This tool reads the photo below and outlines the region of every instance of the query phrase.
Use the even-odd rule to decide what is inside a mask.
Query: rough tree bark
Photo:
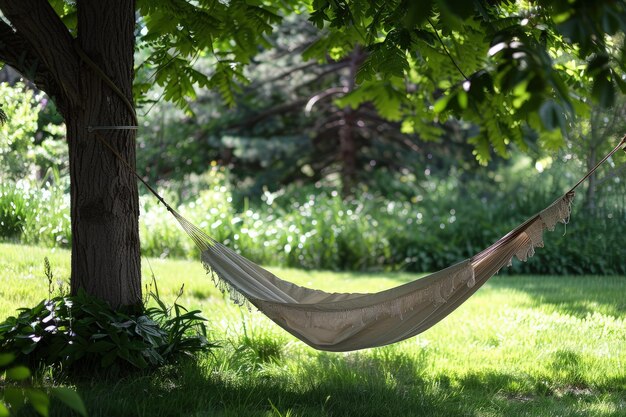
[[[122,101],[95,72],[83,64],[80,73],[79,88],[83,95],[82,106],[73,109],[67,117],[68,141],[70,159],[72,232],[72,292],[81,288],[117,306],[141,303],[140,252],[138,225],[139,209],[137,183],[131,172],[87,130],[88,126],[126,126],[136,124],[133,116]],[[125,0],[93,1],[78,1],[78,44],[128,99],[132,101],[135,8],[134,1]],[[133,166],[135,162],[135,130],[113,130],[105,132],[107,141]]]
[[[357,181],[357,162],[359,146],[357,136],[354,127],[356,121],[354,112],[352,108],[348,106],[342,110],[342,124],[339,130],[340,158],[341,166],[342,194],[344,198],[351,196]],[[350,55],[348,70],[348,75],[346,79],[346,95],[354,90],[355,86],[356,73],[359,65],[363,58],[361,50],[358,45]]]
[[[135,123],[133,116],[120,97],[89,67],[80,58],[75,49],[80,47],[117,86],[128,99],[132,100],[135,5],[132,0],[84,0],[77,2],[78,20],[77,36],[75,40],[46,0],[0,0],[0,8],[12,27],[2,23],[0,28],[4,49],[0,46],[0,58],[30,78],[56,102],[66,122],[70,165],[71,189],[72,249],[71,292],[75,293],[80,289],[106,300],[114,307],[138,305],[141,299],[138,191],[136,182],[131,172],[87,130],[89,126],[104,126],[131,125]],[[134,167],[135,161],[135,133],[131,130],[102,132],[107,141]]]

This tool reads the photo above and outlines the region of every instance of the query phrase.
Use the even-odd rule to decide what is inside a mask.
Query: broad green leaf
[[[562,126],[564,123],[563,117],[562,110],[553,100],[548,100],[543,103],[539,110],[539,114],[543,125],[547,130],[552,130]]]
[[[604,108],[608,108],[612,106],[614,102],[615,98],[615,86],[613,82],[612,83],[612,78],[608,69],[602,71],[594,77],[594,81],[592,89],[592,96],[599,105]]]
[[[15,355],[11,353],[4,353],[0,354],[0,367],[3,367],[11,363],[15,359]]]
[[[4,391],[4,400],[10,407],[12,412],[16,414],[23,407],[25,403],[25,397],[23,389],[12,387],[7,387]]]
[[[468,97],[467,93],[463,90],[459,90],[457,94],[457,101],[459,105],[459,107],[463,110],[467,108],[468,104]]]
[[[9,417],[10,414],[8,409],[4,403],[2,402],[0,402],[0,417]]]
[[[434,105],[433,110],[436,114],[443,112],[447,107],[449,101],[451,97],[450,95],[444,95],[436,101]]]
[[[6,371],[6,374],[7,378],[16,381],[21,381],[26,379],[30,377],[31,373],[29,369],[27,367],[23,366],[16,366],[12,368],[11,368]]]
[[[36,389],[27,389],[25,392],[26,396],[35,410],[36,410],[38,414],[44,417],[47,417],[49,413],[49,399],[47,395],[43,391]]]
[[[83,401],[77,392],[69,388],[65,387],[56,387],[51,389],[51,395],[63,402],[66,405],[77,412],[81,415],[86,417],[88,413]]]

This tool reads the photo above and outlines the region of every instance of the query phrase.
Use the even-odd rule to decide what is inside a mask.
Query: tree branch
[[[14,31],[12,27],[0,19],[0,60],[14,69],[18,72],[25,78],[31,81],[40,89],[47,92],[50,97],[60,94],[60,89],[54,78],[48,68],[39,60],[27,41]]]
[[[264,80],[260,80],[247,87],[246,90],[254,90],[266,84],[275,82],[283,79],[288,77],[294,73],[299,71],[303,71],[311,67],[318,65],[318,62],[309,62],[302,65],[294,67],[268,79]]]
[[[26,42],[14,32],[14,31],[7,23],[0,19],[0,60],[11,66],[23,74],[25,71],[23,64],[28,54],[28,46]]]
[[[253,116],[242,120],[237,120],[230,123],[223,127],[223,129],[238,129],[252,127],[257,123],[269,117],[276,115],[280,115],[294,111],[301,110],[308,101],[308,98],[302,98],[292,102],[278,105],[271,107],[268,109],[261,111]]]
[[[612,170],[602,178],[597,181],[596,186],[599,187],[601,186],[608,181],[613,179],[620,175],[624,172],[626,172],[626,163],[625,163],[620,166],[615,168]]]
[[[350,66],[350,62],[347,60],[344,61],[338,61],[340,62],[325,65],[322,67],[323,71],[317,74],[315,74],[315,78],[312,79],[299,85],[295,88],[295,92],[309,86],[319,84],[322,79],[328,75],[335,73],[346,67]]]
[[[39,59],[53,77],[64,97],[63,98],[75,103],[79,101],[78,83],[79,65],[79,59],[73,48],[73,39],[66,27],[47,0],[0,0],[0,9],[15,29],[16,35],[23,39],[27,43],[35,58]]]
[[[331,87],[311,97],[306,104],[304,111],[306,115],[310,114],[313,107],[317,102],[326,98],[330,96],[341,94],[348,94],[348,87]]]

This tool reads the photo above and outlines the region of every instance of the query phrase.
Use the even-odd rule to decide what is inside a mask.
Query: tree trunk
[[[355,118],[354,112],[349,105],[342,110],[342,125],[339,131],[340,154],[341,166],[342,194],[344,198],[350,197],[357,182],[357,168],[358,148],[359,148],[354,130]],[[350,60],[348,76],[346,81],[347,95],[354,90],[356,73],[359,63],[362,59],[362,54],[360,49],[357,45],[350,56]]]
[[[356,183],[357,165],[357,145],[353,130],[354,117],[352,109],[344,109],[343,119],[343,123],[339,131],[341,164],[342,194],[344,198],[351,197],[353,190]]]
[[[134,176],[96,136],[88,131],[88,126],[126,126],[135,124],[134,117],[117,93],[108,87],[92,68],[82,63],[78,84],[82,96],[80,104],[67,109],[65,116],[70,160],[72,239],[72,257],[71,290],[73,295],[80,289],[107,301],[114,307],[138,305],[141,301],[140,249],[138,226],[139,207],[137,184]],[[135,6],[132,0],[84,0],[78,2],[78,45],[132,102]],[[108,142],[127,161],[135,167],[135,130],[106,130],[100,131],[100,137]]]

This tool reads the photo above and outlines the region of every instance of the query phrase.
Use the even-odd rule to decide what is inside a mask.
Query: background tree
[[[536,155],[538,146],[552,151],[563,145],[567,129],[576,119],[589,117],[591,96],[603,107],[609,106],[618,86],[623,86],[622,38],[618,36],[624,21],[623,6],[611,3],[594,6],[532,3],[476,2],[469,11],[452,3],[431,2],[418,9],[407,2],[368,3],[364,2],[343,2],[340,10],[322,1],[313,5],[328,11],[313,14],[332,23],[319,34],[295,19],[280,26],[270,40],[271,47],[255,58],[246,75],[256,81],[233,96],[239,111],[230,115],[224,111],[204,131],[195,133],[199,141],[205,140],[206,148],[222,148],[221,153],[213,156],[234,169],[243,186],[259,192],[261,185],[287,183],[291,181],[317,181],[339,172],[348,189],[358,181],[372,183],[371,163],[376,163],[376,169],[410,170],[413,163],[405,161],[418,147],[425,155],[438,146],[425,143],[460,136],[461,142],[469,142],[478,160],[485,164],[494,155],[509,157],[512,147]],[[360,56],[356,74],[348,75],[348,63],[355,54]],[[587,40],[606,29],[601,39],[591,45]],[[582,13],[604,21],[599,27],[595,20],[579,18]],[[359,123],[345,123],[346,114]],[[370,20],[375,11],[378,20]],[[346,17],[343,22],[335,13]],[[572,34],[572,26],[580,29]]]
[[[318,51],[331,50],[348,55],[356,44],[365,45],[369,53],[357,76],[358,87],[345,101],[355,107],[364,102],[387,100],[387,107],[394,108],[403,115],[405,133],[426,131],[434,119],[442,121],[453,115],[480,126],[479,133],[469,140],[479,161],[485,163],[491,159],[491,150],[501,156],[507,156],[513,143],[525,151],[524,128],[552,132],[542,136],[543,144],[554,149],[563,144],[566,123],[576,117],[588,115],[589,84],[595,101],[605,108],[612,105],[618,88],[626,92],[626,83],[622,78],[626,64],[622,34],[626,26],[626,6],[623,2],[603,1],[512,2],[460,1],[449,0],[420,2],[400,1],[379,2],[359,1],[335,2],[317,1],[311,20],[320,27],[328,25],[328,35],[321,38],[317,44]]]
[[[613,138],[623,134],[626,130],[626,102],[623,96],[616,100],[613,107],[609,109],[603,109],[596,106],[591,109],[590,117],[586,120],[581,120],[571,128],[572,133],[567,145],[570,151],[578,157],[584,164],[583,169],[588,171],[592,169],[606,153],[615,146]],[[595,171],[587,181],[584,200],[584,204],[589,215],[594,215],[598,206],[599,193],[602,187],[608,185],[615,180],[619,181],[620,174],[626,170],[626,165],[618,160],[610,162],[611,169],[602,175]],[[608,190],[602,194],[602,198],[612,200],[616,197],[610,194],[623,194],[615,190]]]

